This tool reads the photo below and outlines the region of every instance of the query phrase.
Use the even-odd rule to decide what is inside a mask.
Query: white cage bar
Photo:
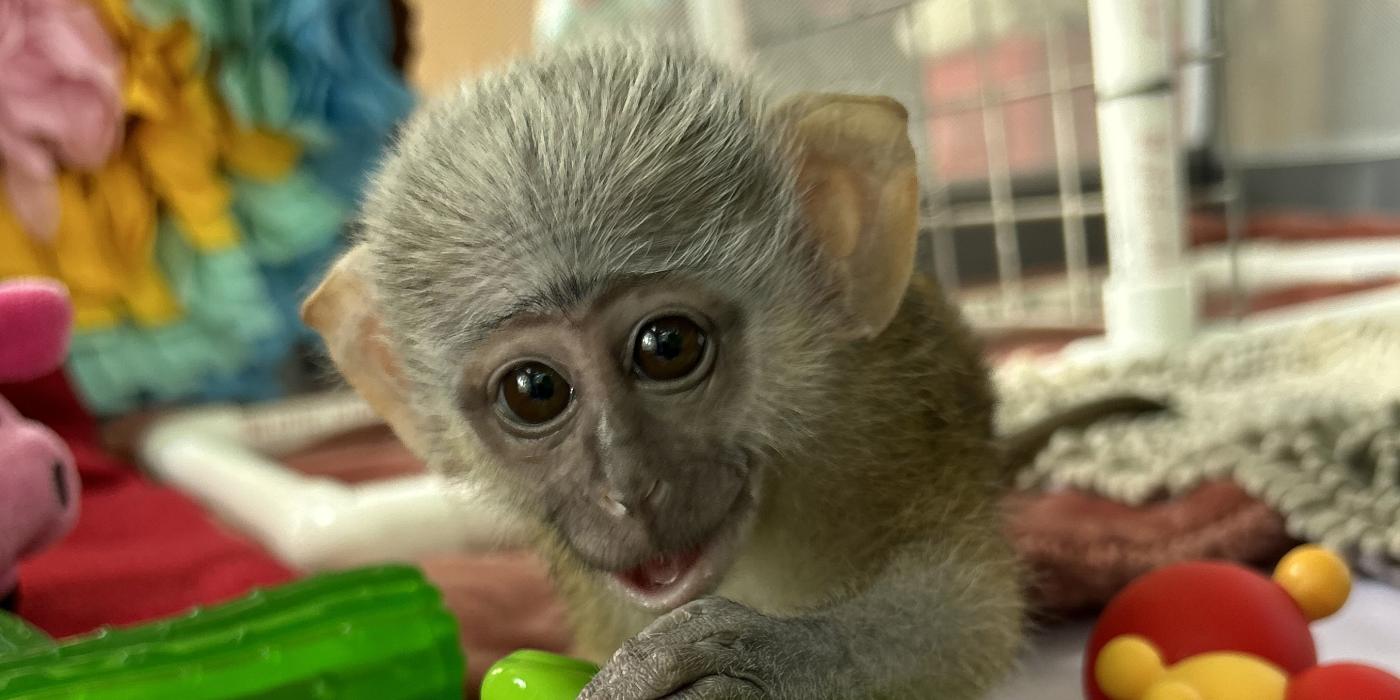
[[[741,0],[688,0],[686,7],[697,37],[727,58],[748,61],[796,89],[823,87],[901,91],[897,75],[909,70],[915,84],[905,91],[924,178],[925,267],[948,289],[960,295],[971,318],[982,326],[1109,326],[1108,333],[1130,344],[1186,338],[1194,324],[1195,305],[1185,253],[1184,217],[1188,208],[1223,205],[1231,250],[1235,251],[1242,219],[1238,187],[1223,146],[1216,65],[1224,55],[1216,0],[836,0],[783,4],[785,16],[763,4]],[[847,54],[853,63],[873,46],[851,44],[852,26],[904,25],[906,34],[918,35],[922,12],[942,23],[966,25],[977,78],[975,92],[932,102],[927,98],[928,68],[915,46],[906,66],[877,65],[864,85],[835,61],[818,66],[811,58]],[[1052,186],[1025,187],[1008,153],[1013,134],[1007,114],[1031,102],[1048,102],[1046,138],[1054,155],[1044,174]],[[1075,101],[1103,80],[1084,45],[1089,39],[1115,72],[1143,62],[1147,36],[1154,36],[1156,90],[1151,97],[1119,97],[1099,109],[1097,134],[1084,128],[1094,120],[1094,108]],[[950,182],[943,171],[950,158],[928,134],[934,121],[951,117],[970,127],[965,138],[980,140],[986,165],[969,197],[967,182]],[[1013,76],[995,75],[1008,12],[1035,17],[1023,26],[1038,29],[1043,69]],[[1208,150],[1220,166],[1218,179],[1189,191],[1181,174],[1187,149]],[[1028,265],[1025,247],[1045,248],[1036,238],[1048,235],[1058,239],[1057,272],[1049,277]],[[1151,18],[1150,34],[1131,33],[1133,18]],[[1106,31],[1084,31],[1091,19],[1118,24]],[[1112,308],[1125,309],[1105,317],[1101,284]],[[968,264],[970,258],[994,269],[992,277]],[[801,41],[814,46],[805,54],[786,48]],[[1184,90],[1188,98],[1184,113],[1172,105]],[[1157,121],[1156,135],[1141,131],[1150,116]],[[1235,282],[1233,298],[1237,308],[1241,290]],[[1104,218],[1111,233],[1103,241]]]

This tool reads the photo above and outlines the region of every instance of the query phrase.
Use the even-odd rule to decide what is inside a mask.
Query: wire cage
[[[958,295],[972,321],[982,325],[1096,325],[1104,322],[1099,292],[1108,262],[1101,154],[1099,142],[1088,0],[846,0],[837,2],[733,3],[732,22],[704,37],[726,36],[725,51],[746,54],[783,88],[873,91],[893,95],[909,107],[924,188],[922,266]],[[1210,0],[1188,0],[1163,7],[1173,34],[1174,78],[1167,87],[1176,102],[1176,144],[1184,163],[1191,205],[1224,208],[1231,229],[1240,224],[1238,188],[1221,152],[1226,144],[1215,94],[1219,88],[1224,41],[1218,9]],[[692,2],[691,12],[716,12],[714,2]],[[1169,176],[1158,187],[1174,187]]]
[[[920,265],[959,297],[972,322],[985,326],[1095,326],[1104,323],[1100,289],[1107,275],[1108,249],[1088,0],[805,0],[778,3],[737,0],[689,0],[685,2],[617,3],[618,10],[569,27],[571,31],[596,31],[626,23],[657,31],[683,31],[723,56],[754,66],[780,92],[816,89],[888,94],[909,108],[924,189]],[[1175,146],[1183,163],[1183,202],[1220,209],[1233,244],[1242,217],[1238,183],[1223,152],[1228,145],[1218,99],[1225,43],[1218,0],[1130,0],[1128,4],[1160,8],[1171,32],[1173,76],[1164,87],[1177,106]],[[1157,187],[1172,188],[1171,177]]]

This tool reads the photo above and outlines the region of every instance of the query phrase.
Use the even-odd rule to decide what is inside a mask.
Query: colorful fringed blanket
[[[348,208],[387,134],[412,106],[412,96],[391,62],[393,29],[388,0],[0,0],[0,170],[5,186],[0,201],[0,277],[39,275],[58,278],[72,289],[78,321],[69,368],[82,395],[97,413],[115,413],[155,401],[265,398],[281,393],[283,366],[295,345],[311,340],[294,313],[302,287],[334,255]]]

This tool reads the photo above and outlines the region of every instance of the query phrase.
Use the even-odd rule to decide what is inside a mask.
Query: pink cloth
[[[78,516],[79,478],[72,455],[64,442],[51,430],[39,423],[24,419],[4,398],[0,398],[0,599],[14,590],[18,577],[17,565],[20,559],[32,556],[53,545],[71,530]]]
[[[66,289],[59,282],[38,278],[17,278],[0,283],[0,363],[0,382],[15,382],[32,380],[44,375],[61,365],[66,357],[73,314]]]
[[[11,207],[30,235],[48,239],[57,228],[59,213],[56,176],[60,166],[94,170],[106,161],[118,143],[123,122],[119,54],[92,7],[77,0],[0,0],[0,170]]]
[[[22,563],[18,611],[20,616],[56,638],[89,632],[99,626],[136,624],[176,615],[196,605],[211,605],[241,596],[253,588],[289,582],[295,575],[265,550],[218,523],[192,499],[171,488],[151,482],[128,463],[105,450],[95,419],[84,409],[61,370],[30,382],[0,385],[0,392],[22,413],[49,426],[64,439],[74,455],[81,478],[82,512],[70,535],[54,547]]]
[[[72,528],[78,515],[79,479],[72,454],[62,439],[46,426],[26,418],[0,396],[0,600],[12,592],[17,582],[17,562],[53,545]],[[55,370],[63,362],[73,315],[66,291],[61,285],[43,280],[20,280],[0,283],[0,382],[33,380]]]

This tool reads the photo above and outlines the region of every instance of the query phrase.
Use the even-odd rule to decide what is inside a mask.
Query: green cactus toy
[[[465,666],[455,619],[444,606],[441,595],[414,567],[384,566],[322,575],[250,594],[242,599],[192,612],[170,620],[119,629],[105,629],[76,639],[54,642],[15,618],[0,616],[0,700],[251,700],[255,699],[396,700],[460,699],[463,695]]]

